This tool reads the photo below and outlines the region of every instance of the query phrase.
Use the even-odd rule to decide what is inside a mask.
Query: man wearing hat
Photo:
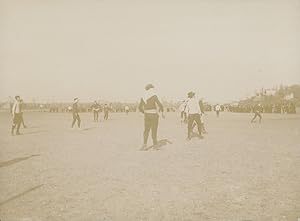
[[[74,102],[72,108],[73,120],[72,124],[72,128],[73,128],[77,120],[78,129],[79,128],[80,128],[81,121],[80,118],[79,114],[78,103],[79,99],[78,98],[74,98]]]
[[[187,139],[190,140],[192,137],[193,123],[196,122],[199,134],[199,136],[198,136],[200,139],[203,138],[201,131],[201,112],[199,104],[196,99],[195,97],[195,93],[193,92],[189,92],[188,95],[189,100],[186,107],[188,115],[188,135]]]
[[[145,93],[144,97],[141,98],[139,106],[139,110],[144,114],[144,146],[143,144],[142,150],[144,150],[147,146],[148,137],[151,129],[152,134],[153,144],[153,145],[157,145],[158,141],[157,140],[157,133],[159,118],[159,112],[163,112],[164,110],[163,106],[155,92],[154,87],[152,84],[148,84],[145,88]]]

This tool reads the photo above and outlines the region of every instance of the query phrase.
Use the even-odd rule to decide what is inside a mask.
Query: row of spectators
[[[285,113],[292,114],[296,113],[296,107],[295,103],[291,102],[285,102],[287,103],[277,104],[262,104],[263,112],[264,113]],[[226,105],[225,107],[228,111],[232,112],[245,113],[250,113],[254,111],[254,109],[255,105],[245,104],[239,104],[237,105]]]

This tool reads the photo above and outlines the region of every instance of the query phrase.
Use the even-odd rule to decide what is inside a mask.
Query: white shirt
[[[17,113],[21,113],[20,101],[19,103],[19,101],[15,101],[13,106],[12,111],[13,114]]]
[[[216,111],[220,111],[221,109],[220,105],[217,105],[216,107]]]
[[[200,114],[201,112],[200,107],[198,102],[195,98],[191,98],[188,102],[187,104],[186,111],[189,114]]]

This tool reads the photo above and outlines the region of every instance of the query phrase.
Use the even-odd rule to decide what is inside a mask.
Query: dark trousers
[[[218,116],[219,118],[220,111],[216,111],[217,118]]]
[[[148,139],[150,131],[150,129],[152,134],[153,144],[156,145],[157,143],[157,132],[158,128],[159,116],[158,114],[145,113],[144,116],[144,144],[147,144]]]
[[[94,111],[94,121],[98,121],[99,113],[98,111]]]
[[[253,118],[252,117],[252,122],[257,118],[255,117],[259,117],[259,122],[261,122],[262,117],[260,113],[261,112],[255,112],[255,114]]]
[[[11,132],[12,134],[14,133],[14,129],[17,128],[17,134],[19,133],[20,125],[21,127],[22,118],[22,114],[20,113],[15,113],[14,115],[12,128]]]
[[[78,113],[73,113],[73,117],[72,128],[73,128],[77,120],[77,124],[80,129],[80,125],[81,121],[80,117]]]
[[[201,134],[201,118],[200,114],[189,114],[188,117],[188,138],[191,138],[193,127],[193,123],[196,122],[199,134],[200,136]]]
[[[108,120],[108,111],[105,111],[104,114],[104,120]]]

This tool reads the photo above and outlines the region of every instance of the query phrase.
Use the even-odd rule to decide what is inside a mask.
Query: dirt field
[[[155,221],[159,220],[182,221],[277,221],[281,220],[296,221],[300,214],[300,115],[287,115],[265,114],[262,123],[249,123],[253,114],[242,114],[222,113],[218,120],[212,112],[206,118],[206,126],[209,133],[204,140],[195,139],[186,142],[186,126],[181,124],[177,113],[167,114],[166,119],[160,119],[159,139],[167,139],[173,143],[164,146],[159,150],[139,151],[142,141],[143,116],[137,113],[123,114],[111,114],[109,121],[97,123],[92,122],[92,114],[81,114],[83,131],[69,129],[72,118],[70,114],[52,113],[23,113],[28,128],[21,131],[24,135],[11,137],[10,132],[10,118],[8,113],[0,113],[0,221],[72,221]]]

